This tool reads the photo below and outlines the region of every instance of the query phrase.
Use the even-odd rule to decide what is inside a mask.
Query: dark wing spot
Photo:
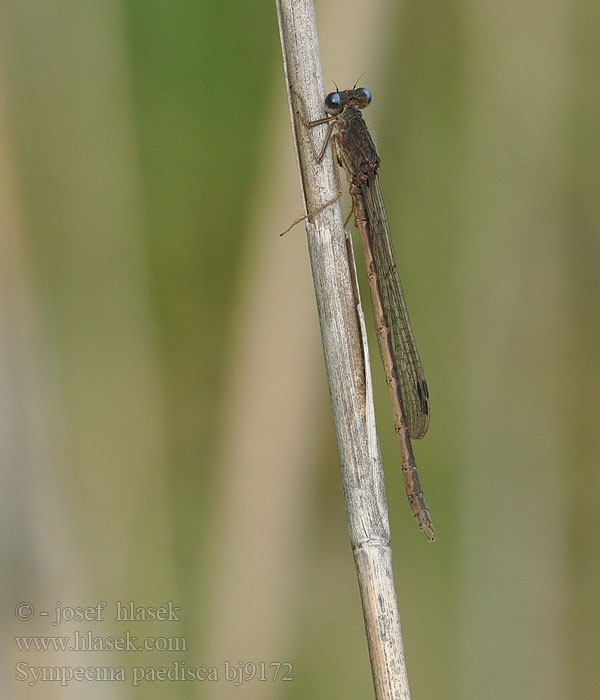
[[[429,415],[429,396],[427,384],[425,380],[421,380],[417,382],[417,390],[419,395],[419,399],[422,411],[424,415]]]

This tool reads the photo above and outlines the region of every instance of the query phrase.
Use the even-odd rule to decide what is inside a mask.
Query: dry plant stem
[[[277,5],[290,108],[306,212],[309,216],[307,224],[308,244],[320,321],[351,541],[358,576],[376,696],[378,700],[405,700],[410,698],[392,568],[389,524],[382,465],[376,432],[367,343],[351,251],[351,240],[346,238],[339,201],[323,209],[322,205],[336,199],[338,187],[335,168],[330,148],[320,163],[315,159],[312,138],[319,138],[319,134],[309,133],[299,116],[302,109],[306,110],[305,119],[314,120],[323,116],[322,102],[324,95],[313,4],[307,0],[277,0]],[[302,95],[303,106],[295,95]],[[326,124],[321,134],[322,139],[327,129]]]

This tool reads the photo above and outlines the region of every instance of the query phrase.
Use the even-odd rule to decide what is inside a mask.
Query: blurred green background
[[[277,234],[301,213],[274,3],[86,0],[47,3],[25,0],[0,4],[0,456],[2,468],[2,696],[9,698],[372,698],[372,686],[357,586],[348,538],[306,244],[301,226],[282,239]],[[439,540],[429,546],[416,526],[404,495],[387,389],[376,353],[374,365],[378,418],[391,512],[396,582],[413,698],[592,698],[600,685],[599,437],[600,399],[600,89],[600,6],[595,0],[482,3],[473,1],[323,2],[316,4],[326,86],[349,87],[358,79],[375,94],[367,116],[382,157],[381,175],[399,265],[432,397],[431,431],[414,447]],[[125,635],[185,641],[186,649],[135,652],[26,650],[17,637],[71,636],[77,631],[103,639]],[[30,668],[125,667],[124,681],[34,681]],[[143,607],[175,604],[180,621],[114,621],[116,601]],[[56,610],[95,605],[107,601],[104,618],[51,625]],[[158,680],[152,668],[215,668],[219,680]],[[247,662],[256,664],[257,676],[238,685],[232,674]],[[272,680],[277,662],[293,664],[292,681]],[[18,620],[14,607],[24,601],[35,606],[32,620]]]

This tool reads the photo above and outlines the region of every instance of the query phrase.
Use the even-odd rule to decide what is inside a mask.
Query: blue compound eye
[[[370,103],[372,99],[371,93],[368,89],[364,88],[358,88],[354,90],[354,95],[357,105],[361,109],[367,107]]]
[[[342,110],[342,102],[340,94],[337,92],[332,92],[327,95],[325,99],[325,109],[327,113],[333,116],[338,115]]]

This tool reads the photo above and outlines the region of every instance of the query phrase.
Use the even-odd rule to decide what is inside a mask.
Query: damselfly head
[[[338,91],[330,93],[325,97],[325,109],[328,114],[332,116],[336,116],[340,114],[346,105],[351,104],[362,110],[370,104],[372,97],[370,91],[365,88],[356,88],[354,89],[340,92]]]

